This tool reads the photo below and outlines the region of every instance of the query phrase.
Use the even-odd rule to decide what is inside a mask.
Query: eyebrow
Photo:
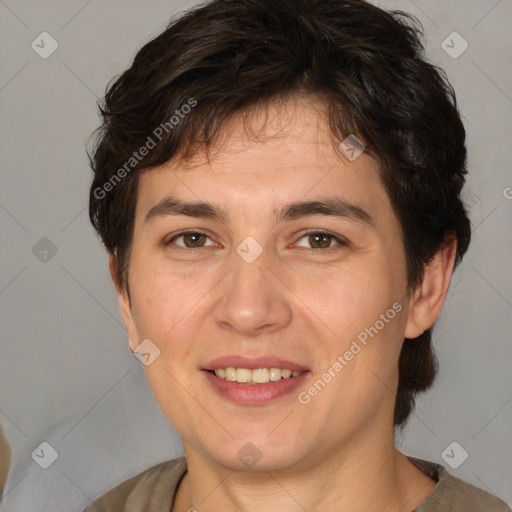
[[[332,196],[308,201],[297,201],[285,205],[278,210],[274,209],[275,224],[287,220],[292,220],[316,214],[345,218],[373,227],[374,223],[373,219],[363,208],[340,197]],[[182,215],[197,218],[216,220],[228,225],[230,217],[227,211],[219,205],[205,202],[185,202],[173,196],[168,196],[152,207],[145,216],[145,223],[149,223],[153,220],[160,217]]]

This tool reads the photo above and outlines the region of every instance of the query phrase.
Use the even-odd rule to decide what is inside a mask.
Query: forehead
[[[274,216],[279,205],[301,199],[304,201],[334,195],[381,216],[392,208],[379,176],[377,162],[365,152],[351,162],[338,148],[339,142],[333,136],[326,120],[325,104],[314,98],[296,98],[284,104],[268,106],[265,110],[253,110],[246,116],[235,116],[224,124],[220,137],[208,157],[201,151],[185,163],[177,160],[160,167],[142,173],[139,183],[137,207],[137,217],[145,216],[151,208],[170,194],[186,201],[200,201],[218,204],[228,215],[232,208],[237,216],[244,216],[248,210],[262,211],[270,209]]]

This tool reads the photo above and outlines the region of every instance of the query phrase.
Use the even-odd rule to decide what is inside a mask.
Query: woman
[[[460,196],[466,173],[465,134],[452,89],[440,72],[423,59],[419,32],[404,13],[389,13],[361,0],[215,0],[185,14],[139,51],[132,66],[110,87],[101,110],[105,120],[91,161],[95,175],[90,194],[90,217],[110,255],[110,267],[132,351],[139,355],[157,403],[183,439],[186,457],[162,463],[120,484],[85,510],[111,511],[362,510],[397,511],[509,511],[501,500],[448,474],[440,465],[406,456],[394,447],[394,432],[410,417],[416,393],[429,388],[436,373],[430,333],[444,303],[454,267],[462,259],[470,240],[470,223]]]

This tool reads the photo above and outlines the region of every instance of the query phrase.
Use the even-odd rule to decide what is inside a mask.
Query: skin
[[[368,511],[378,502],[380,511],[412,511],[432,490],[436,483],[415,468],[394,446],[393,412],[398,378],[398,359],[404,337],[415,338],[436,321],[444,302],[453,269],[456,242],[446,243],[425,273],[424,281],[408,294],[405,257],[399,224],[380,178],[376,161],[365,152],[352,163],[335,148],[325,118],[325,108],[319,99],[297,97],[263,111],[254,111],[244,124],[239,116],[231,119],[208,161],[201,152],[186,164],[174,162],[141,174],[136,210],[133,244],[128,271],[131,304],[124,289],[118,288],[120,307],[133,351],[147,337],[159,348],[160,356],[144,370],[161,409],[183,439],[189,470],[180,484],[172,511],[228,511]],[[238,405],[218,395],[199,370],[213,358],[228,354],[273,355],[305,365],[311,370],[300,390],[263,405]],[[334,194],[364,209],[373,219],[371,226],[356,220],[317,214],[275,224],[272,210],[292,201],[320,199]],[[298,402],[298,392],[305,391],[347,350],[360,332],[371,326],[397,301],[403,308],[306,406]],[[167,215],[144,222],[147,212],[170,193],[185,201],[205,201],[221,205],[230,216],[229,223],[209,219]],[[264,251],[253,263],[246,263],[235,250],[248,235],[254,238]],[[250,441],[262,456],[255,466],[248,468],[236,455]],[[307,230],[326,230],[349,242],[339,246],[335,239],[312,240],[303,234]],[[185,228],[206,231],[209,237],[180,237],[168,246],[163,244]],[[111,256],[111,274],[115,274],[115,258]]]

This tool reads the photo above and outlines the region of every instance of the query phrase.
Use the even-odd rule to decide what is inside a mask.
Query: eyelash
[[[330,252],[336,248],[345,247],[349,245],[347,240],[328,231],[318,230],[311,230],[302,234],[299,240],[311,235],[316,234],[331,237],[331,239],[337,242],[337,245],[328,247],[324,249],[320,248],[303,248],[307,251],[317,253],[321,251],[324,252]],[[178,233],[168,240],[164,242],[163,246],[168,247],[177,239],[187,234],[191,234],[204,235],[211,239],[207,233],[199,230],[185,230]],[[207,249],[209,247],[199,247],[195,248],[191,247],[178,246],[180,249],[191,250]]]

